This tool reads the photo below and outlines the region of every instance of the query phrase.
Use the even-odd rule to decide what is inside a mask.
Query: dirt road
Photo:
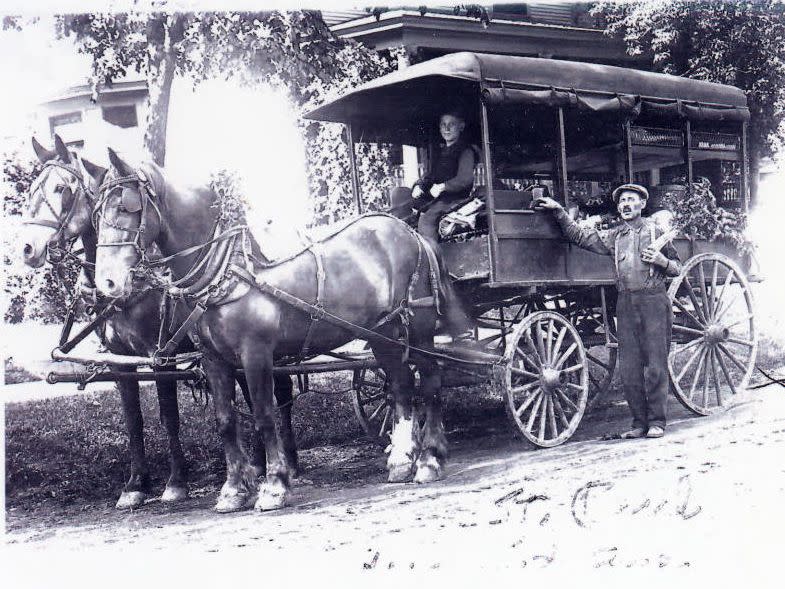
[[[780,533],[785,525],[785,393],[775,386],[739,396],[731,409],[707,418],[693,418],[673,407],[674,420],[665,438],[659,440],[607,441],[598,438],[627,424],[623,406],[591,420],[595,425],[582,432],[577,441],[544,452],[525,449],[502,434],[452,443],[453,457],[443,481],[427,486],[384,484],[382,453],[343,451],[341,460],[332,459],[329,447],[310,451],[305,461],[324,466],[310,468],[294,486],[293,506],[276,513],[261,514],[250,511],[223,517],[210,512],[215,496],[196,496],[175,508],[152,501],[136,512],[119,513],[108,507],[86,507],[56,517],[8,513],[7,554],[72,553],[117,548],[125,554],[141,554],[177,548],[180,554],[245,556],[299,568],[325,566],[374,574],[382,570],[405,569],[452,571],[571,567],[575,569],[622,568],[716,570],[719,566],[752,571],[780,556]],[[326,454],[319,461],[313,452]]]

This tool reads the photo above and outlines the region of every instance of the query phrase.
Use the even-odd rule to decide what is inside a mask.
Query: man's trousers
[[[653,426],[665,427],[669,384],[667,358],[670,346],[672,319],[672,308],[665,289],[661,287],[656,290],[626,291],[619,292],[617,304],[617,326],[619,367],[625,396],[633,418],[633,428],[647,429]]]

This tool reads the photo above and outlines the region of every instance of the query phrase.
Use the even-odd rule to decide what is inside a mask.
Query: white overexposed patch
[[[166,172],[174,180],[192,185],[208,183],[212,174],[224,169],[237,175],[240,190],[248,204],[247,221],[267,257],[277,258],[302,247],[304,242],[301,236],[310,217],[304,145],[296,121],[296,115],[287,97],[272,87],[246,88],[230,81],[212,80],[200,84],[194,90],[188,80],[176,80],[173,86],[168,128]]]

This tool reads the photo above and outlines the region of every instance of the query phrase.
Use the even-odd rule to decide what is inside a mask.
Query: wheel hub
[[[551,392],[557,388],[561,383],[560,371],[546,366],[542,371],[540,379],[542,388],[547,392]]]
[[[712,324],[705,330],[704,337],[708,343],[715,345],[723,342],[728,339],[730,334],[728,329],[718,324]]]

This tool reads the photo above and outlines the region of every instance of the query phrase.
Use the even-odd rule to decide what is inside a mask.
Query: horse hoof
[[[404,465],[395,465],[389,467],[388,480],[389,483],[404,483],[412,480],[412,464],[406,464]]]
[[[173,503],[182,501],[188,498],[188,492],[187,488],[178,486],[167,486],[164,491],[161,497],[161,501],[167,503]]]
[[[284,508],[287,503],[287,494],[285,489],[260,489],[255,505],[255,509],[258,511],[269,511]]]
[[[118,509],[132,509],[137,508],[143,505],[147,497],[146,493],[139,491],[123,491],[115,506]]]
[[[229,513],[241,511],[247,508],[249,501],[249,496],[246,494],[236,493],[238,494],[226,495],[220,496],[214,508],[215,511],[219,513]]]
[[[440,480],[442,478],[441,473],[441,469],[437,466],[429,464],[421,464],[417,466],[416,475],[415,473],[414,482],[419,484],[430,483]]]

